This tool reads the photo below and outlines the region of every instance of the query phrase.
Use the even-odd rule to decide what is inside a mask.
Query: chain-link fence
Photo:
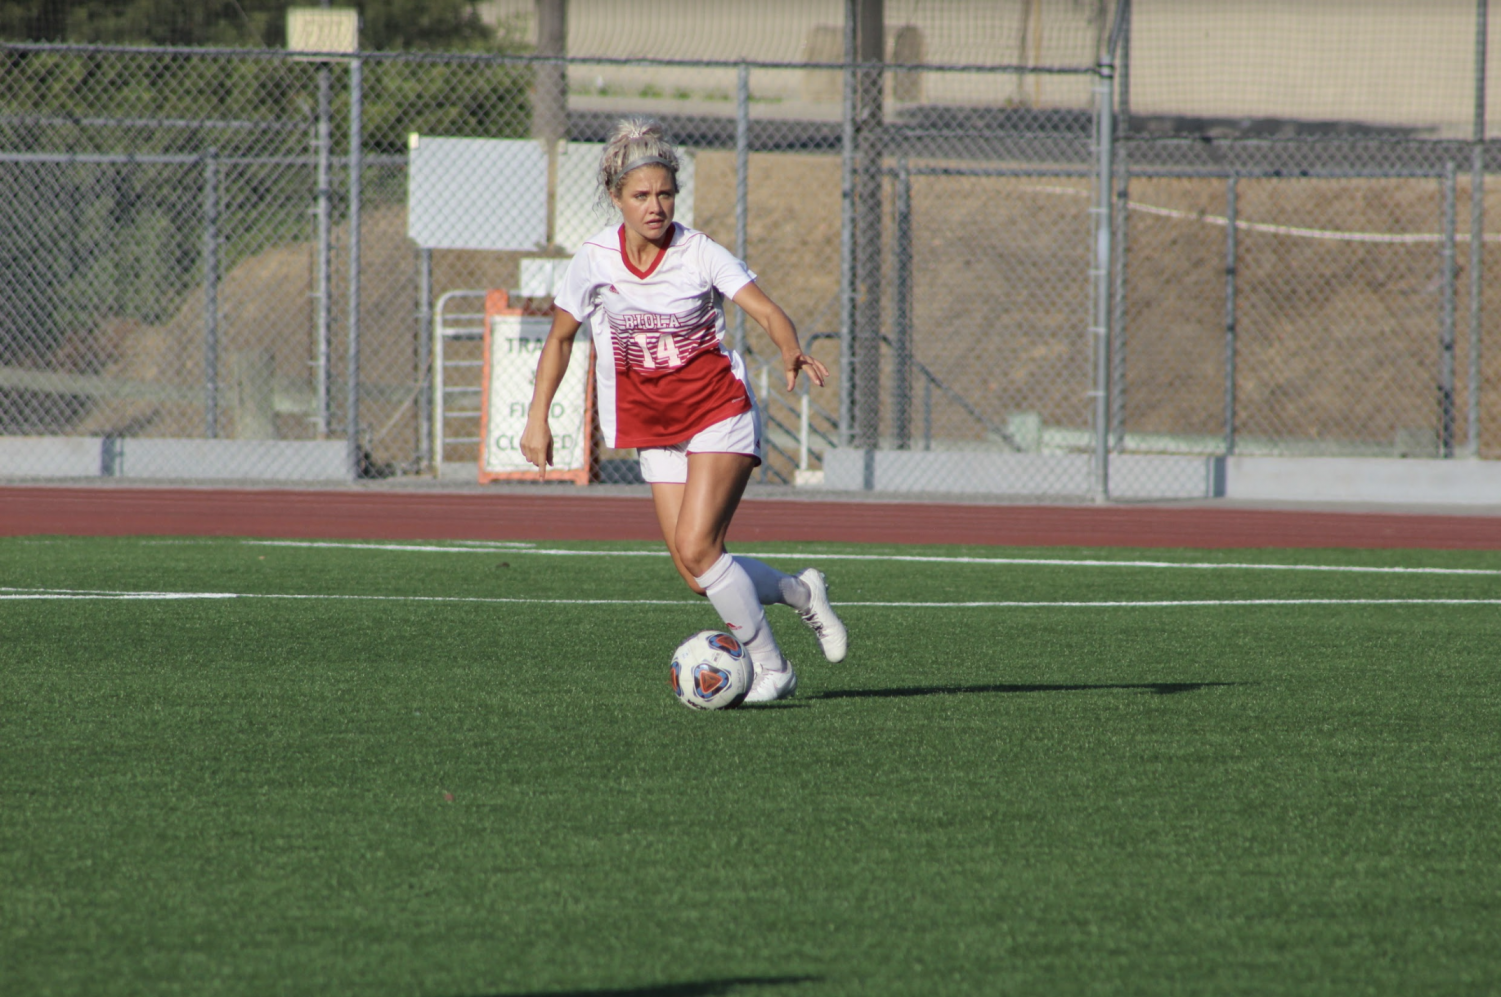
[[[779,20],[716,10],[636,38],[631,17],[575,0],[561,56],[368,53],[337,59],[259,50],[156,49],[7,42],[0,107],[0,477],[65,476],[296,478],[415,475],[474,480],[501,414],[485,349],[487,292],[502,288],[526,338],[544,323],[558,262],[607,219],[590,184],[599,145],[623,114],[657,116],[689,157],[678,217],[741,254],[836,376],[829,388],[783,392],[771,343],[732,309],[732,336],[746,354],[768,426],[764,480],[845,489],[1130,498],[1210,495],[1225,455],[1495,456],[1501,405],[1483,366],[1483,264],[1495,241],[1468,239],[1484,218],[1485,59],[1465,64],[1487,22],[1462,3],[1424,24],[1444,71],[1399,100],[1384,82],[1360,99],[1330,83],[1342,57],[1351,77],[1411,62],[1400,11],[1337,15],[1355,29],[1322,51],[1304,33],[1333,7],[1256,20],[1168,0],[1115,4],[1033,0],[942,8],[849,2],[802,3]],[[632,454],[594,448],[594,480],[634,481]],[[491,13],[514,30],[533,5],[498,3]]]
[[[1496,240],[1484,236],[1487,121],[1498,113],[1486,67],[1491,25],[1485,0],[1440,0],[1418,12],[1402,5],[1311,4],[1265,17],[1237,4],[1213,8],[1138,0],[1127,7],[1116,60],[1120,68],[1117,112],[1122,132],[1115,163],[1110,452],[1185,452],[1213,455],[1403,458],[1494,457],[1498,402],[1482,367],[1485,322],[1483,270]]]

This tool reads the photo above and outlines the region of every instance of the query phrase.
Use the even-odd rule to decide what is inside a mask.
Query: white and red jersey
[[[676,444],[710,425],[753,408],[743,360],[724,345],[726,326],[723,302],[756,279],[743,262],[702,233],[675,223],[670,243],[643,272],[625,258],[625,226],[608,228],[586,240],[569,264],[555,298],[555,305],[581,321],[589,321],[597,354],[598,409],[606,445],[625,449]]]

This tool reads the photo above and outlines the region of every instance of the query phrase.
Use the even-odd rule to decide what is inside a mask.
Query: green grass
[[[549,556],[508,549],[459,554],[260,546],[239,541],[0,539],[0,583],[8,588],[467,598],[681,600],[674,605],[307,599],[0,600],[0,994],[700,995],[955,994],[1494,994],[1501,990],[1501,605],[844,608],[854,647],[845,664],[827,665],[789,610],[771,612],[803,683],[792,703],[719,714],[694,714],[672,701],[665,667],[677,639],[716,620],[659,557]],[[1496,598],[1501,576],[825,561],[836,601]],[[761,550],[805,553],[781,567],[818,561],[819,552],[1501,568],[1498,553],[924,550],[778,544]]]

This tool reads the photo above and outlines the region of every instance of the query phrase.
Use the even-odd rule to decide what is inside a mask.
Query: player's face
[[[621,211],[627,230],[650,242],[657,242],[672,227],[676,189],[673,176],[666,168],[658,165],[648,165],[633,170],[625,177],[618,196],[613,197],[614,202]]]

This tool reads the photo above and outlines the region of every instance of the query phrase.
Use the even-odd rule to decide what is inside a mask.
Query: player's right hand
[[[546,420],[536,421],[529,419],[521,437],[520,448],[523,457],[527,462],[536,465],[544,478],[549,464],[553,462],[553,439],[550,427]]]

